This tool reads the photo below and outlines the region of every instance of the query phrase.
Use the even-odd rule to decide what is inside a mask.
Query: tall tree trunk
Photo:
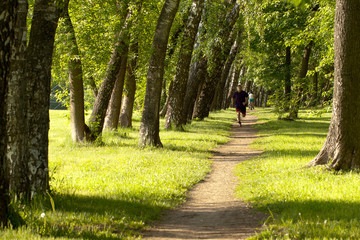
[[[232,42],[228,40],[232,38],[231,36],[235,24],[239,16],[240,5],[236,4],[233,8],[228,14],[218,35],[217,41],[213,44],[212,49],[212,56],[215,56],[209,61],[210,67],[209,76],[203,86],[195,106],[194,111],[193,117],[203,119],[208,116],[210,111],[210,107],[214,97],[216,89],[216,85],[221,77],[222,68],[231,49]]]
[[[122,103],[120,115],[119,120],[119,125],[122,127],[127,128],[131,128],[132,126],[132,119],[134,103],[136,90],[136,72],[138,56],[138,43],[136,42],[131,45],[130,50],[131,54],[129,55],[134,55],[134,56],[129,62],[127,68],[127,76],[125,84],[124,95]]]
[[[29,155],[27,163],[29,169],[28,176],[30,184],[29,194],[31,195],[44,193],[48,190],[49,184],[48,151],[49,112],[50,92],[51,74],[52,58],[54,42],[57,25],[60,13],[55,1],[43,0],[36,0],[34,6],[32,24],[29,43],[26,52],[25,78],[27,82],[27,118],[29,131],[28,132],[28,145]]]
[[[171,27],[179,6],[180,0],[166,0],[158,20],[157,26],[155,32],[152,49],[153,47],[152,55],[150,61],[147,77],[147,84],[145,96],[144,105],[140,129],[139,146],[162,146],[159,134],[159,117],[162,83],[164,72],[164,64],[170,31]]]
[[[6,151],[7,161],[11,170],[10,181],[10,192],[17,195],[20,198],[27,193],[29,188],[27,158],[27,138],[25,137],[28,131],[26,117],[26,80],[24,77],[24,65],[26,64],[25,53],[27,45],[27,18],[28,6],[27,1],[18,1],[17,16],[15,26],[15,39],[13,56],[11,60],[11,78],[9,78],[7,96],[7,129],[6,133],[7,139],[7,149]]]
[[[161,117],[165,117],[167,114],[168,109],[169,105],[169,102],[172,95],[172,93],[174,81],[171,81],[169,85],[167,97],[164,105],[162,108],[161,112],[160,110],[160,115]]]
[[[166,123],[165,128],[167,129],[171,128],[171,123],[174,124],[176,129],[182,129],[182,123],[181,118],[183,111],[183,101],[186,93],[186,89],[187,81],[189,77],[190,66],[195,40],[200,22],[204,4],[204,0],[193,0],[188,19],[185,26],[184,34],[182,40],[179,59],[177,64],[176,73],[173,84],[173,88],[176,91],[172,91],[170,96],[169,105],[167,110]]]
[[[127,52],[126,55],[122,56],[121,65],[113,91],[111,97],[108,107],[105,119],[104,127],[108,129],[113,129],[111,130],[117,129],[119,120],[123,93],[125,79],[127,66],[127,61],[128,57],[127,58]]]
[[[125,40],[131,25],[131,12],[127,12],[127,16],[124,24],[122,28],[118,34],[117,34],[115,43],[111,57],[106,70],[105,76],[98,93],[94,104],[92,113],[90,117],[89,123],[89,127],[91,132],[90,141],[95,141],[100,135],[103,129],[106,114],[109,103],[119,71],[120,71],[122,58],[127,52],[128,44]]]
[[[239,78],[241,71],[242,70],[237,69],[235,65],[232,72],[232,73],[229,80],[230,84],[227,92],[225,96],[224,94],[224,100],[223,109],[226,109],[230,107],[232,96],[233,94],[236,90],[237,86],[239,82]]]
[[[328,135],[323,147],[320,152],[310,165],[329,164],[329,168],[337,170],[347,170],[354,169],[359,170],[360,166],[360,123],[359,119],[360,97],[359,91],[360,87],[360,69],[358,65],[360,58],[360,44],[359,40],[360,34],[360,16],[358,12],[360,8],[360,1],[356,0],[336,0],[336,6],[335,29],[335,70],[334,89],[333,112]]]
[[[287,111],[289,110],[289,105],[291,98],[291,58],[291,49],[288,45],[288,47],[286,47],[286,54],[285,71],[285,75],[284,94],[284,100],[285,98],[284,110]]]
[[[98,89],[95,82],[95,79],[92,77],[89,78],[89,83],[90,87],[93,92],[94,97],[97,98],[98,93]]]
[[[73,142],[83,142],[85,137],[85,130],[84,103],[83,71],[82,66],[81,57],[77,42],[76,35],[69,13],[66,7],[64,15],[64,24],[66,28],[67,37],[69,44],[69,49],[70,59],[68,63],[69,71],[70,100],[71,131],[72,137]]]
[[[310,42],[305,48],[300,70],[298,79],[300,86],[299,86],[297,94],[291,106],[290,111],[288,118],[293,119],[299,118],[298,117],[298,113],[301,103],[301,99],[303,92],[303,85],[302,80],[306,77],[308,70],[310,57],[313,43],[313,41],[310,41]]]
[[[239,31],[237,35],[238,35],[231,48],[230,53],[227,59],[221,74],[220,82],[219,80],[216,91],[216,97],[214,100],[214,109],[212,110],[220,110],[222,107],[222,99],[223,99],[226,86],[226,80],[228,79],[231,67],[237,55],[239,48],[240,44],[240,38],[241,34]]]
[[[311,100],[309,104],[309,106],[316,106],[318,103],[318,80],[319,72],[317,71],[315,71],[313,76],[312,85],[311,96]]]
[[[207,60],[205,56],[204,56],[202,52],[200,52],[200,58],[197,62],[193,64],[187,84],[186,90],[186,94],[184,100],[183,106],[184,106],[182,115],[181,119],[183,125],[187,123],[192,119],[193,111],[193,110],[198,93],[198,89],[205,79],[207,75]]]
[[[15,40],[15,30],[18,4],[17,0],[11,1],[0,1],[0,7],[1,11],[0,18],[0,133],[6,133],[7,119],[6,115],[7,111],[6,100],[6,91],[7,93],[9,79],[11,78],[10,73],[11,71],[10,66],[11,59],[13,56],[12,50]],[[9,190],[9,173],[8,164],[6,160],[6,154],[7,138],[5,134],[0,134],[0,226],[6,226],[8,218]]]
[[[231,66],[231,67],[229,71],[228,77],[227,77],[224,89],[224,93],[222,97],[221,104],[221,109],[226,109],[226,99],[229,93],[231,86],[234,73],[236,69],[236,63],[234,62]]]

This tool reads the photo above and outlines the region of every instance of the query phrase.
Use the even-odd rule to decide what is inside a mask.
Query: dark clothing
[[[235,107],[237,111],[239,111],[244,114],[246,113],[246,109],[245,105],[246,99],[249,95],[245,91],[241,91],[241,92],[236,91],[233,95],[232,98],[234,98],[235,102]]]
[[[235,99],[235,107],[237,108],[243,106],[244,106],[244,104],[242,104],[246,102],[246,98],[250,95],[244,91],[242,91],[240,92],[236,91],[233,95],[232,97]]]

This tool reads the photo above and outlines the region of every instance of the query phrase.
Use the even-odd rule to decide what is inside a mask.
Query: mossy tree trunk
[[[333,109],[333,113],[327,138],[322,149],[317,156],[309,165],[329,164],[329,168],[337,170],[343,170],[360,169],[360,108],[360,96],[359,92],[360,86],[360,69],[358,65],[360,58],[360,44],[359,40],[360,34],[360,17],[359,13],[360,7],[360,1],[356,0],[337,0],[336,5],[335,32],[335,69]]]

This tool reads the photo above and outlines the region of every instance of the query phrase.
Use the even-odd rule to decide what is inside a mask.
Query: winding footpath
[[[235,166],[242,161],[246,161],[261,153],[249,147],[256,137],[256,132],[252,126],[256,123],[256,117],[252,115],[248,115],[243,121],[243,127],[233,124],[231,141],[217,149],[212,159],[213,163],[212,167],[213,171],[209,174],[205,180],[194,187],[189,194],[188,201],[178,208],[167,212],[161,221],[157,223],[150,229],[143,233],[143,239],[155,239],[159,240],[166,239],[245,239],[255,234],[261,227],[261,222],[266,216],[262,213],[249,209],[246,203],[235,197],[235,190],[239,180],[234,175]]]

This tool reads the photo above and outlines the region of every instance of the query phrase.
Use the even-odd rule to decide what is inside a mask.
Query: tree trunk
[[[173,85],[174,81],[171,81],[169,85],[168,92],[168,94],[164,105],[160,113],[161,118],[162,117],[165,117],[167,114],[168,109],[169,105],[169,102],[172,95],[171,92],[172,94]]]
[[[106,114],[109,103],[114,87],[119,72],[121,67],[122,56],[123,56],[127,53],[128,43],[124,41],[127,35],[130,28],[131,22],[131,13],[127,11],[127,16],[124,24],[120,32],[116,35],[116,40],[110,60],[108,64],[104,79],[98,92],[97,97],[94,104],[92,113],[90,117],[89,123],[89,127],[91,132],[90,141],[94,141],[100,136],[103,129]]]
[[[90,77],[89,81],[90,87],[93,92],[94,97],[97,98],[98,93],[98,89],[96,85],[95,80],[93,77]]]
[[[291,98],[291,49],[288,45],[288,47],[286,47],[286,53],[285,72],[285,76],[284,93],[284,97],[285,101],[284,106],[284,111],[288,111],[289,109],[289,105]]]
[[[66,28],[66,32],[68,36],[69,48],[70,59],[68,63],[69,71],[70,100],[71,131],[72,137],[73,142],[83,142],[85,137],[85,130],[84,103],[83,73],[80,53],[77,42],[76,35],[71,19],[69,14],[68,9],[65,9],[64,18],[64,24]]]
[[[189,77],[189,73],[191,60],[194,47],[195,40],[200,22],[204,4],[204,0],[193,0],[188,19],[185,25],[184,34],[182,40],[179,59],[177,64],[176,73],[173,83],[173,88],[176,91],[172,91],[170,96],[169,105],[167,109],[166,123],[165,128],[167,129],[171,128],[171,123],[174,124],[176,129],[182,129],[182,123],[181,118],[183,111],[183,101],[186,93],[186,89],[187,81]]]
[[[29,43],[26,52],[25,79],[27,82],[27,104],[28,138],[28,145],[29,155],[27,163],[29,169],[28,176],[30,184],[29,196],[36,194],[43,194],[48,190],[49,184],[48,153],[49,110],[51,74],[52,58],[55,35],[59,16],[59,10],[54,2],[46,0],[36,0],[34,6],[32,24]]]
[[[147,76],[147,84],[145,96],[144,105],[140,129],[139,146],[162,146],[159,134],[159,117],[162,83],[164,72],[164,64],[170,31],[171,27],[179,6],[180,0],[166,0],[158,20],[153,42],[153,49]]]
[[[113,130],[117,129],[119,120],[123,93],[125,79],[127,66],[127,52],[126,55],[122,56],[121,65],[113,91],[111,97],[108,107],[104,125],[105,128]]]
[[[221,103],[221,109],[226,109],[226,100],[228,95],[231,90],[232,82],[235,70],[236,70],[236,63],[233,63],[230,69],[228,77],[227,77],[224,89],[224,92]]]
[[[358,65],[360,58],[360,44],[359,40],[360,34],[360,16],[358,12],[360,8],[360,1],[356,0],[336,0],[336,6],[335,29],[335,70],[334,89],[333,112],[328,135],[324,145],[320,152],[310,165],[329,164],[329,168],[337,170],[347,170],[354,169],[359,170],[360,166],[360,123],[359,119],[360,97],[359,91],[360,87],[360,69]]]
[[[10,77],[11,67],[10,61],[13,56],[12,49],[15,43],[15,30],[18,7],[18,2],[15,0],[11,1],[0,1],[0,7],[1,11],[0,18],[0,133],[6,133],[7,119],[6,115],[7,111],[6,100],[6,93],[8,88],[8,84]],[[6,154],[7,138],[5,134],[0,134],[0,226],[6,226],[8,219],[9,190],[9,173],[8,164],[6,160]]]
[[[138,51],[138,43],[136,42],[131,45],[130,49],[131,53],[135,55],[129,62],[127,68],[127,78],[125,84],[124,94],[119,120],[119,125],[122,127],[127,128],[131,128],[132,126],[132,117],[135,97],[136,87],[136,77],[135,72],[137,67]]]
[[[184,100],[183,106],[184,106],[181,120],[183,125],[189,122],[192,118],[194,105],[198,94],[198,90],[201,85],[204,81],[207,75],[207,60],[201,51],[200,56],[200,58],[196,64],[193,64],[187,84],[186,90],[186,94]]]
[[[239,82],[239,78],[241,73],[241,70],[236,69],[235,65],[233,71],[230,81],[231,81],[231,84],[229,85],[229,89],[226,96],[225,96],[223,109],[226,109],[230,107],[231,103],[232,96],[233,94],[236,90],[237,86]]]
[[[7,139],[7,149],[6,151],[7,161],[11,170],[10,180],[10,192],[17,195],[20,198],[27,193],[29,188],[27,158],[27,138],[24,137],[28,131],[26,117],[26,79],[24,79],[24,65],[26,64],[25,53],[27,42],[27,18],[28,6],[27,1],[18,1],[17,16],[15,26],[15,39],[13,56],[11,60],[11,78],[9,78],[7,96],[7,129],[6,133]]]
[[[222,107],[222,100],[224,96],[224,92],[226,87],[226,80],[228,79],[231,67],[237,55],[239,48],[240,37],[240,33],[239,31],[237,38],[233,44],[229,55],[222,71],[220,80],[217,86],[216,94],[216,98],[214,100],[214,110],[220,110]]]
[[[309,63],[313,42],[314,41],[310,41],[310,42],[305,48],[298,79],[300,86],[290,109],[290,112],[288,118],[290,119],[294,119],[298,118],[298,114],[301,103],[301,99],[303,92],[303,86],[302,79],[306,77],[308,70]]]
[[[210,67],[209,76],[206,80],[199,95],[195,105],[193,117],[203,119],[208,116],[210,111],[210,107],[215,95],[216,87],[218,82],[221,77],[222,68],[231,49],[232,42],[228,40],[232,38],[231,36],[233,29],[233,27],[237,20],[239,16],[240,5],[236,4],[235,5],[224,21],[223,26],[219,33],[217,40],[212,47],[212,53],[213,59],[209,60]]]
[[[311,100],[309,104],[309,106],[313,106],[312,107],[317,105],[318,103],[318,80],[319,72],[317,71],[315,71],[313,76],[312,87],[311,96]]]

